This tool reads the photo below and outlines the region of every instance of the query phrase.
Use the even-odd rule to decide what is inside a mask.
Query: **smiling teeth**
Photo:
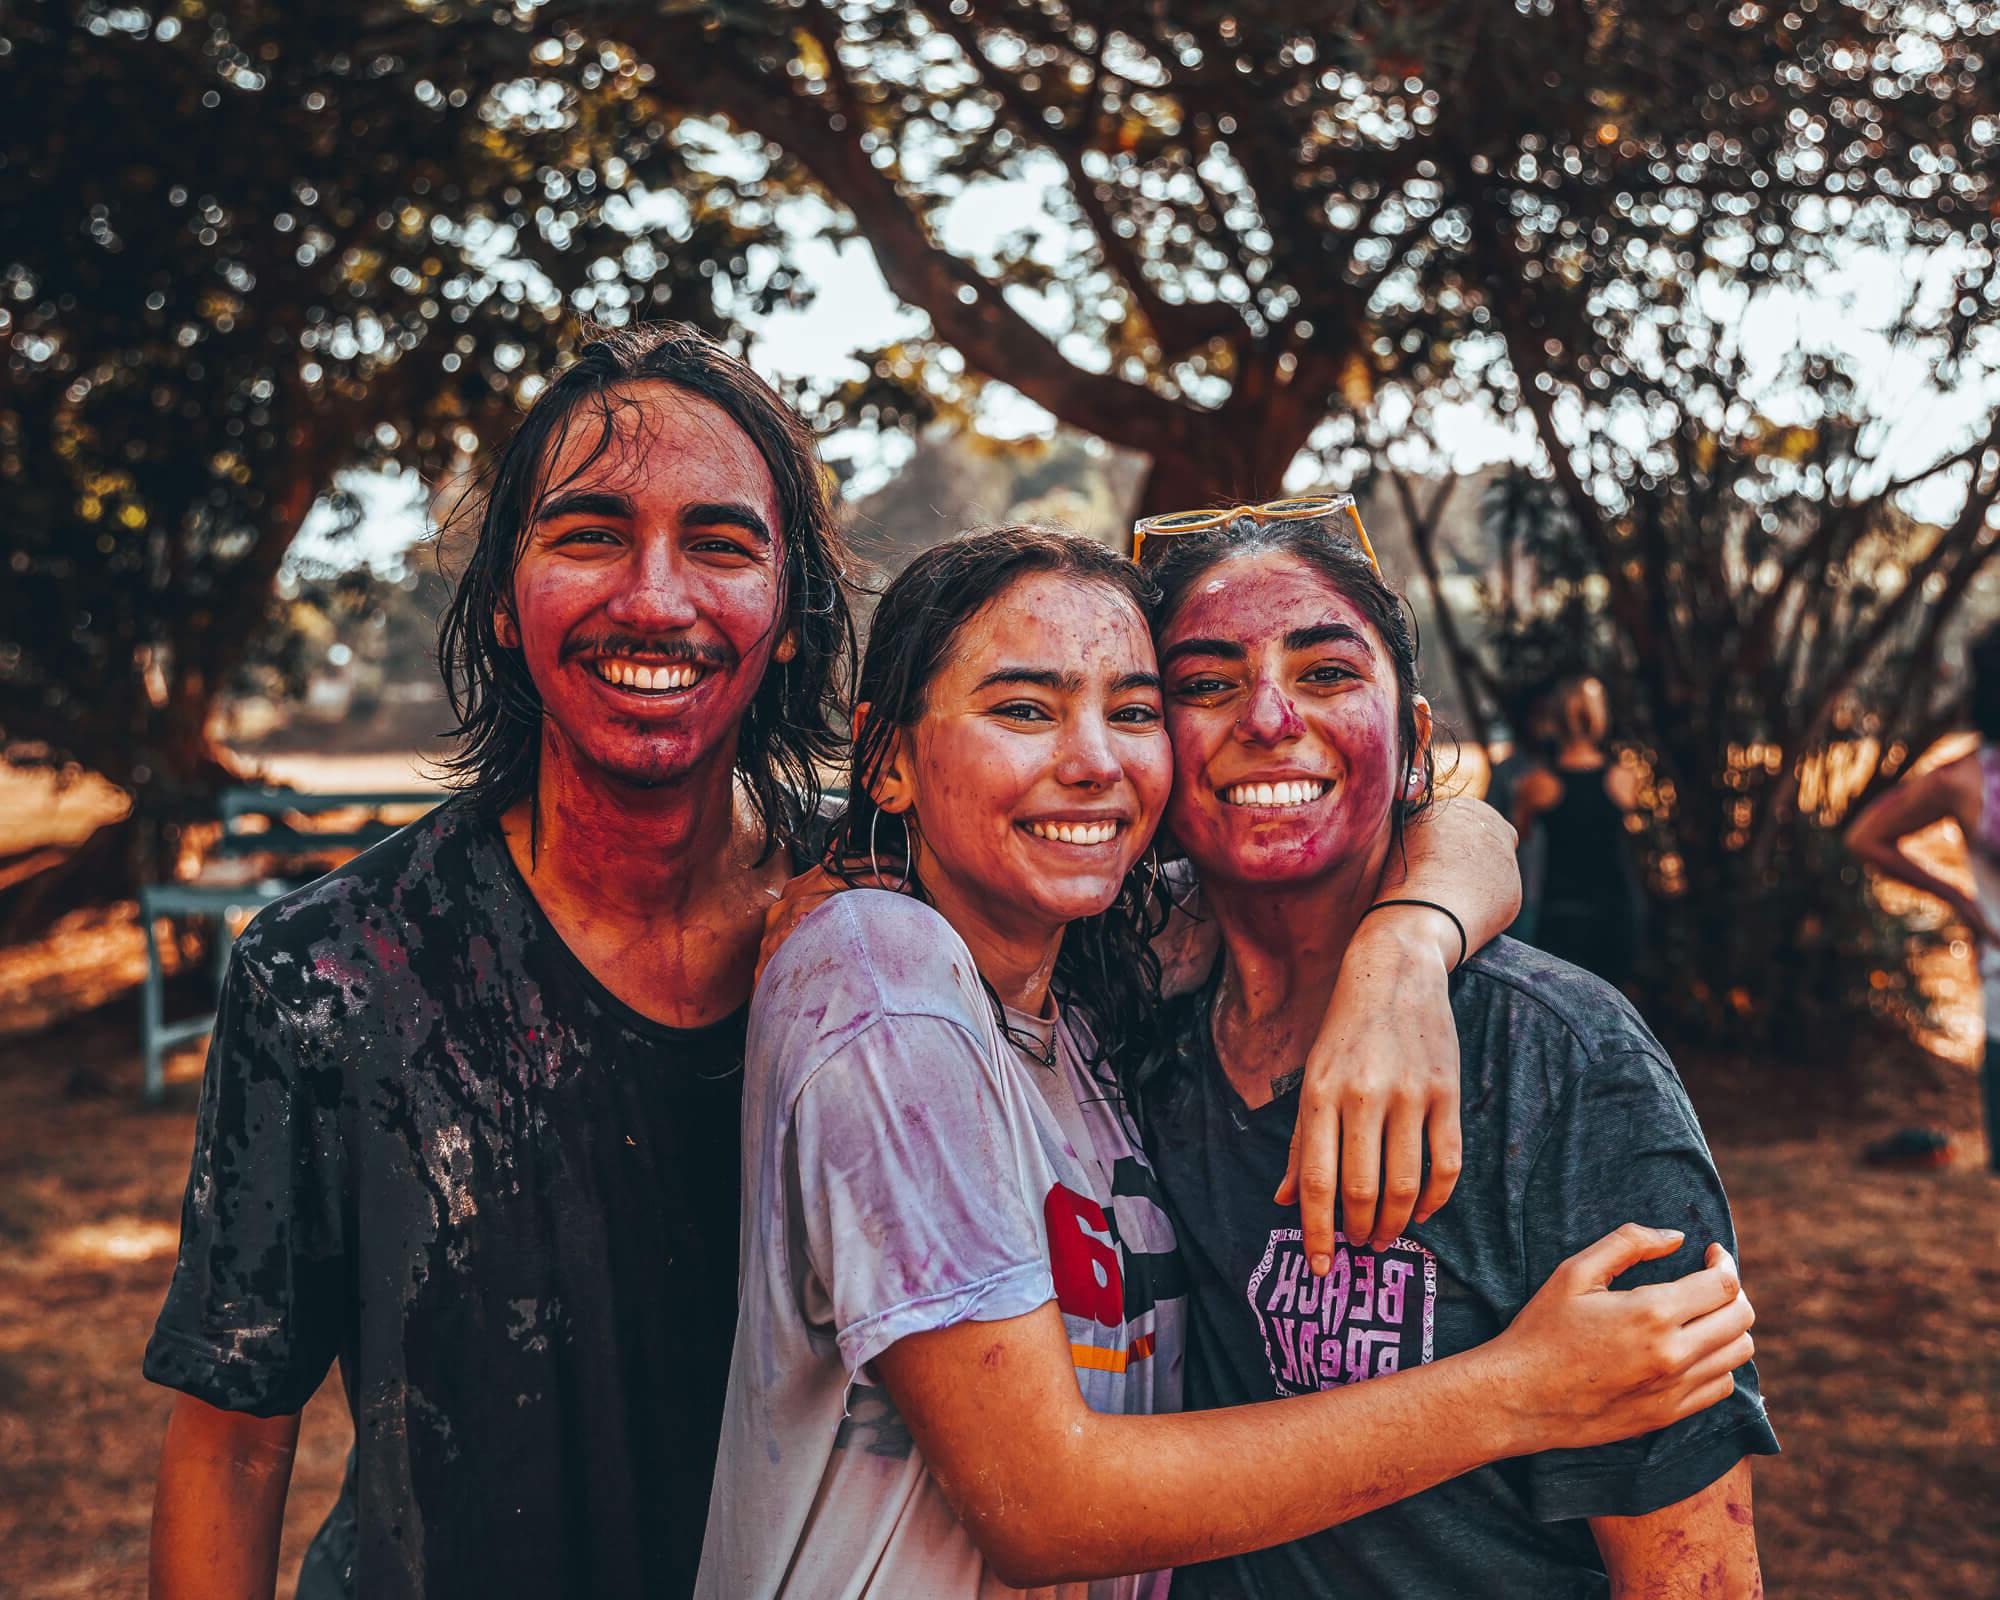
[[[1243,806],[1281,807],[1308,803],[1322,797],[1330,786],[1324,780],[1295,780],[1276,783],[1247,783],[1231,786],[1223,791],[1223,798],[1229,804]]]
[[[1043,839],[1076,844],[1091,845],[1109,842],[1117,835],[1119,824],[1114,821],[1099,823],[1030,823],[1026,825],[1031,834]]]
[[[614,685],[651,692],[671,691],[691,687],[700,675],[698,667],[686,664],[657,667],[649,667],[626,660],[601,658],[594,663],[594,669],[601,678]]]

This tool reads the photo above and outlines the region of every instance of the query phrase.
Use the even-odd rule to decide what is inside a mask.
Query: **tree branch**
[[[1406,473],[1392,469],[1388,474],[1411,535],[1411,541],[1433,599],[1439,633],[1444,642],[1475,738],[1485,723],[1486,706],[1500,706],[1502,698],[1496,684],[1464,640],[1442,586],[1442,575],[1436,549],[1437,522],[1458,481],[1456,473],[1446,475],[1427,507],[1420,507]]]
[[[700,19],[650,12],[628,20],[626,39],[687,104],[705,105],[781,146],[858,220],[892,293],[928,315],[938,336],[958,349],[975,369],[1004,380],[1046,410],[1113,442],[1158,456],[1183,441],[1191,412],[1146,387],[1076,367],[972,265],[939,246],[892,179],[860,145],[859,109],[822,108],[780,76],[754,70],[708,32]],[[804,8],[800,26],[824,28],[827,14],[815,3]],[[822,40],[840,85],[847,82],[836,53]]]
[[[1097,237],[1105,262],[1126,285],[1138,309],[1168,353],[1188,350],[1219,337],[1240,340],[1248,331],[1240,316],[1221,303],[1170,302],[1162,298],[1134,244],[1117,231],[1116,220],[1082,161],[1089,143],[1066,125],[1049,123],[1047,111],[1063,112],[1053,100],[1037,101],[1011,74],[993,66],[980,44],[977,27],[947,7],[932,14],[933,23],[954,40],[1024,138],[1044,145],[1062,159],[1075,198]]]

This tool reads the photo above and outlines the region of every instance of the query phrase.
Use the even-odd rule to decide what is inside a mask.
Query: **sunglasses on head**
[[[1158,547],[1174,537],[1201,533],[1246,516],[1258,523],[1344,517],[1355,541],[1371,568],[1379,574],[1379,565],[1352,495],[1289,497],[1254,506],[1173,512],[1143,518],[1133,525],[1130,555],[1137,562],[1150,540]]]

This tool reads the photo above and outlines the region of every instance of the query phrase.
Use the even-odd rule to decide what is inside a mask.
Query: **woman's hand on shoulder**
[[[1590,1447],[1658,1430],[1726,1399],[1734,1388],[1733,1372],[1752,1358],[1754,1311],[1741,1286],[1735,1262],[1718,1243],[1708,1246],[1704,1268],[1679,1279],[1622,1291],[1610,1287],[1617,1276],[1642,1262],[1669,1256],[1682,1245],[1681,1233],[1628,1223],[1564,1261],[1485,1353],[1497,1363],[1496,1402],[1516,1409],[1528,1451]]]
[[[815,866],[787,881],[779,895],[766,910],[755,970],[755,980],[760,982],[770,962],[800,922],[827,899],[851,886],[823,866]]]
[[[852,888],[878,887],[887,890],[895,890],[903,886],[865,872],[851,879],[843,877],[824,865],[817,865],[788,880],[779,895],[766,910],[755,970],[755,980],[760,981],[771,960],[802,921],[833,896]]]
[[[1337,1222],[1349,1241],[1386,1248],[1413,1222],[1425,1221],[1450,1198],[1461,1168],[1459,1049],[1445,966],[1433,929],[1409,924],[1438,914],[1418,908],[1411,912],[1385,911],[1363,919],[1344,958],[1327,1020],[1308,1057],[1286,1176],[1276,1195],[1278,1203],[1299,1205],[1305,1253],[1317,1276],[1330,1269]],[[1428,1176],[1423,1170],[1426,1145],[1431,1159]]]

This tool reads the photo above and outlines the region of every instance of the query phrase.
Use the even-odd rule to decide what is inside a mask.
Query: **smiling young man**
[[[445,622],[441,656],[462,722],[461,793],[429,818],[261,914],[235,947],[206,1073],[178,1267],[145,1360],[147,1376],[180,1392],[167,1432],[153,1527],[155,1596],[270,1596],[300,1409],[338,1358],[357,1432],[346,1489],[305,1562],[300,1596],[672,1595],[692,1586],[712,1472],[735,1312],[742,1025],[762,916],[795,865],[788,846],[816,802],[815,762],[834,753],[826,709],[853,641],[823,483],[808,432],[749,368],[691,328],[664,325],[598,333],[539,400],[498,462],[473,556]]]

